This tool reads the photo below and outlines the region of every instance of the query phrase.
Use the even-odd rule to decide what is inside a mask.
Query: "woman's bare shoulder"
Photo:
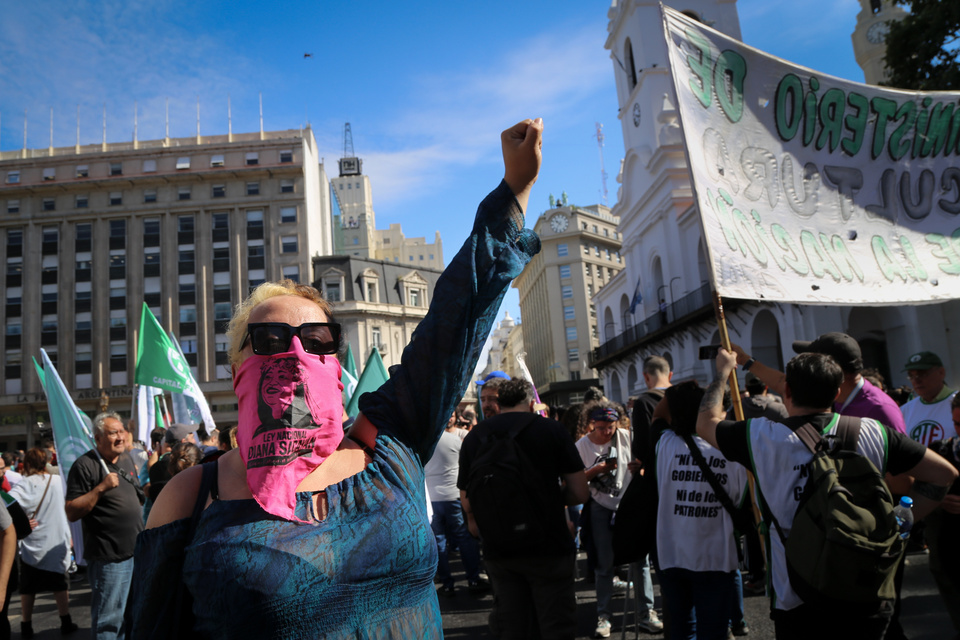
[[[195,465],[184,470],[173,477],[164,487],[151,509],[146,525],[147,529],[159,527],[174,521],[192,516],[202,478],[203,470],[202,465]]]

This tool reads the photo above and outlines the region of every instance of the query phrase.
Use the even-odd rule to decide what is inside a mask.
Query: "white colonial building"
[[[719,342],[699,217],[694,204],[657,0],[614,0],[609,10],[607,49],[611,52],[625,152],[620,171],[618,201],[610,213],[619,217],[625,268],[598,292],[593,300],[600,315],[601,343],[590,355],[590,366],[598,371],[608,396],[621,401],[643,390],[642,361],[647,355],[662,355],[672,363],[676,380],[693,379],[705,382],[713,378],[713,363],[698,361],[698,347]],[[883,307],[831,307],[725,300],[725,308],[731,339],[767,365],[780,368],[793,356],[792,341],[813,339],[829,331],[844,331],[860,341],[867,367],[876,367],[894,387],[907,383],[901,368],[910,354],[927,349],[939,353],[947,368],[949,385],[960,383],[960,343],[949,339],[950,327],[960,326],[960,302],[923,306]],[[668,0],[669,5],[734,38],[741,38],[736,0]],[[876,81],[876,52],[868,49],[884,46],[866,33],[888,15],[895,19],[890,0],[862,0],[852,40],[857,46],[857,60],[870,62],[867,81]]]

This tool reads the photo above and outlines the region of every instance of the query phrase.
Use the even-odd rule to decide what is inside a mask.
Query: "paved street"
[[[907,560],[902,621],[910,640],[946,640],[952,637],[950,623],[928,569],[926,555],[910,555]],[[491,637],[487,631],[487,623],[493,600],[491,594],[480,597],[469,594],[464,587],[452,598],[440,598],[440,605],[443,613],[445,638],[463,640]],[[773,639],[773,628],[768,616],[768,602],[764,596],[753,596],[745,598],[745,610],[750,633],[747,639],[764,640]],[[59,620],[52,594],[37,597],[34,614],[34,627],[37,640],[59,638]],[[577,638],[592,638],[595,621],[595,600],[592,588],[584,579],[578,582],[578,623]],[[74,584],[70,593],[71,613],[81,628],[72,638],[89,638],[89,615],[90,591],[85,579]],[[20,606],[18,597],[11,602],[9,617],[13,631],[13,638],[20,638]],[[655,639],[664,637],[659,634],[635,633],[632,626],[628,626],[627,638]],[[613,638],[621,638],[622,613],[615,616]],[[465,586],[464,576],[456,560],[453,567],[458,571],[458,587]],[[615,605],[621,613],[625,599],[621,596],[614,599]]]

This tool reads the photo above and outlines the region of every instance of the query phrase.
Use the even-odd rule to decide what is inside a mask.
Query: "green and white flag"
[[[203,419],[209,429],[214,428],[215,424],[204,396],[193,377],[188,364],[179,349],[169,338],[148,306],[144,303],[142,311],[135,377],[135,383],[186,395],[196,401],[200,408]]]
[[[344,387],[343,395],[345,404],[348,404],[355,392],[358,382],[358,373],[351,345],[348,344],[344,362],[342,366],[342,380]]]
[[[356,417],[359,412],[359,399],[364,393],[376,391],[383,384],[387,381],[389,377],[379,352],[376,347],[373,347],[352,396],[346,406],[346,411],[350,417]]]

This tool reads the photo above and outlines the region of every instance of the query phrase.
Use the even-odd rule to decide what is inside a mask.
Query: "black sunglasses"
[[[273,355],[290,351],[292,338],[297,335],[305,352],[317,355],[335,355],[340,347],[341,327],[339,323],[310,322],[294,327],[284,323],[248,323],[246,336],[241,344],[241,352],[249,341],[255,355]]]

